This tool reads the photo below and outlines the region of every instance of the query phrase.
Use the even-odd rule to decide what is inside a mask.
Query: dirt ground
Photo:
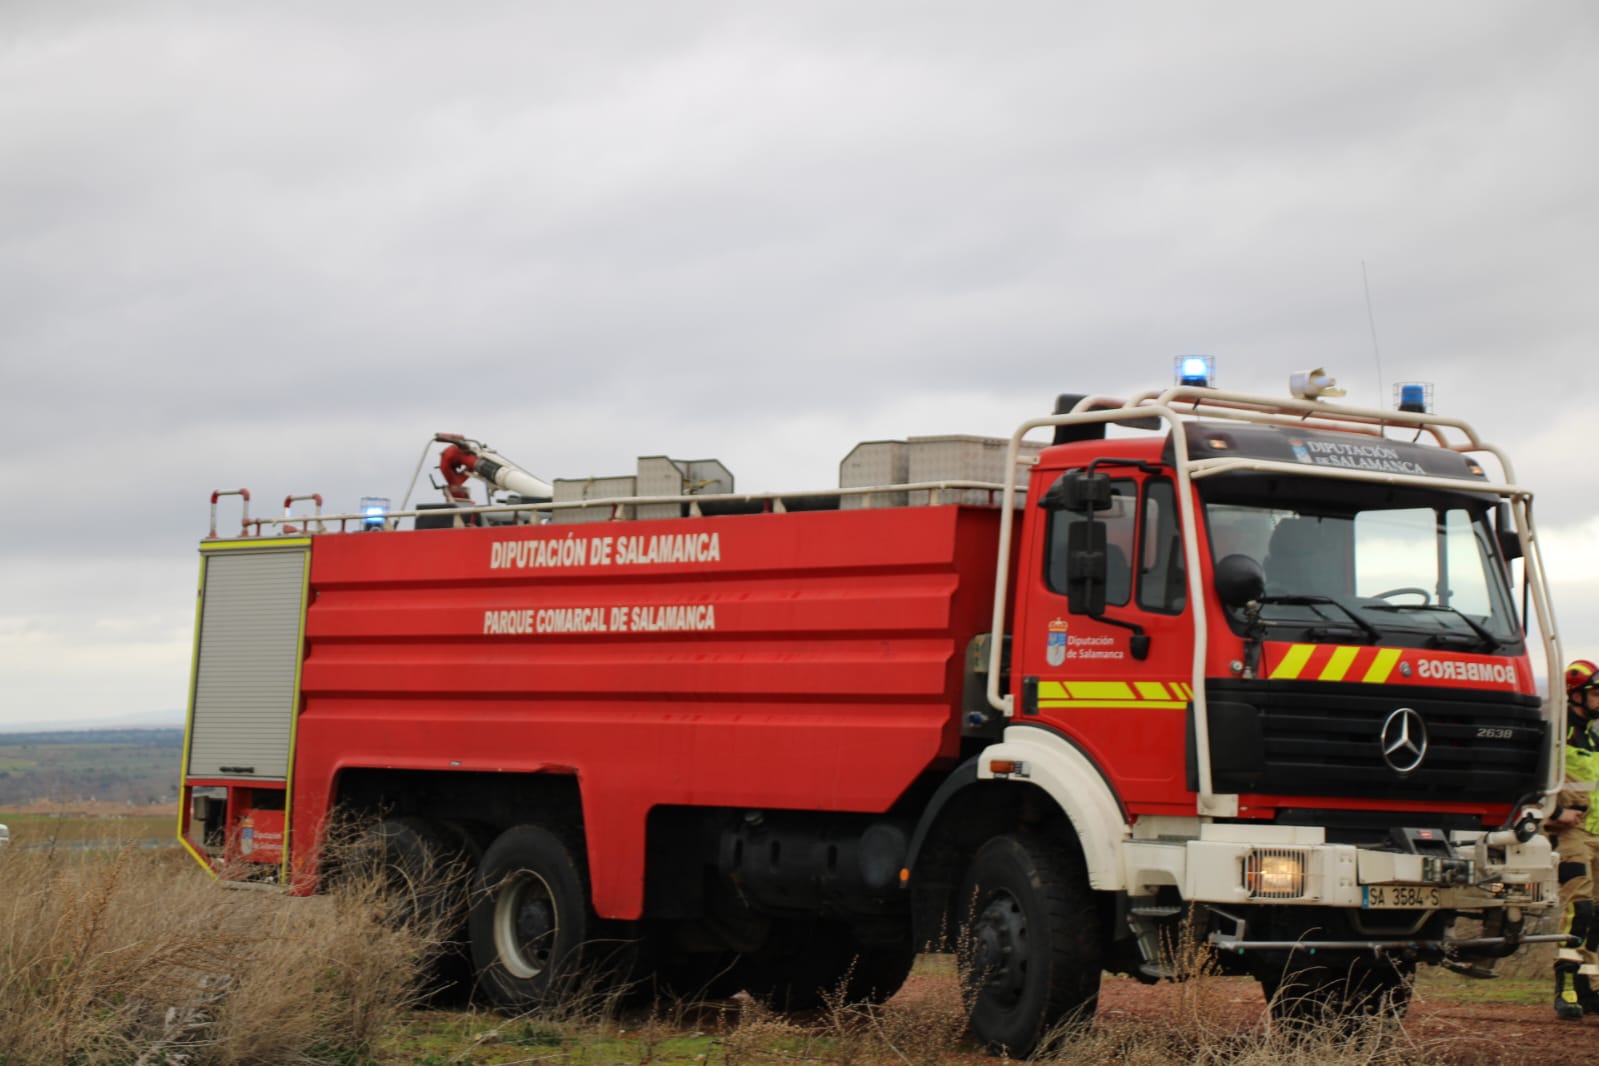
[[[1467,1066],[1577,1066],[1599,1063],[1599,1015],[1577,1022],[1556,1020],[1551,1005],[1521,1005],[1466,1002],[1424,988],[1413,1001],[1404,1023],[1404,1038],[1435,1057]],[[1199,993],[1171,983],[1147,986],[1126,978],[1107,978],[1103,984],[1098,1017],[1104,1022],[1169,1019],[1173,1013],[1197,1010],[1210,1024],[1239,1033],[1259,1032],[1266,1024],[1264,999],[1256,982],[1247,978],[1208,979],[1208,987]]]
[[[1368,1061],[1359,1048],[1385,1062],[1449,1063],[1453,1066],[1599,1066],[1599,1015],[1573,1022],[1557,1020],[1550,1004],[1482,1003],[1476,997],[1525,995],[1530,983],[1518,980],[1516,987],[1496,994],[1488,984],[1464,983],[1458,997],[1428,981],[1419,988],[1400,1029],[1370,1045],[1370,1035],[1352,1037],[1351,1056],[1334,1056],[1337,1062]],[[1102,1060],[1113,1047],[1142,1062],[1165,1062],[1189,1040],[1197,1040],[1210,1061],[1227,1061],[1229,1045],[1253,1062],[1272,1025],[1260,987],[1252,978],[1208,977],[1196,982],[1145,985],[1129,978],[1105,976],[1093,1030],[1082,1045],[1061,1050],[1053,1061]],[[945,974],[914,973],[892,1003],[914,1011],[917,1001],[948,1004],[952,999],[954,976]],[[949,1053],[941,1060],[950,1066],[971,1066],[1008,1061],[965,1049]],[[1158,1037],[1176,1032],[1186,1039],[1174,1043]],[[1147,1051],[1149,1046],[1166,1049],[1155,1054]],[[825,1026],[825,1017],[812,1020]]]

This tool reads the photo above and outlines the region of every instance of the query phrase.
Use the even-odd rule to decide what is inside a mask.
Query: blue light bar
[[[1207,388],[1212,387],[1214,380],[1214,357],[1202,355],[1176,356],[1175,364],[1177,385],[1185,387],[1196,387]]]

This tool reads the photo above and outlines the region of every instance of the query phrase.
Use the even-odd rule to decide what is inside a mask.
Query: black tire
[[[479,823],[453,819],[439,819],[433,823],[443,835],[453,843],[459,854],[467,860],[474,869],[480,864],[484,854],[495,836],[492,829]]]
[[[972,908],[961,941],[961,981],[973,1035],[987,1047],[1021,1059],[1030,1056],[1042,1040],[1064,1022],[1088,1023],[1096,1009],[1102,966],[1102,947],[1097,909],[1078,848],[1029,833],[992,838],[979,849],[970,864],[960,895],[960,906]]]
[[[427,923],[426,934],[433,935],[458,930],[464,933],[466,896],[465,873],[468,860],[452,837],[431,822],[416,817],[394,817],[379,822],[366,840],[379,864],[390,909],[390,919],[398,923]]]
[[[524,1011],[551,1003],[570,988],[580,970],[582,950],[588,938],[592,920],[583,872],[566,843],[557,835],[540,826],[522,825],[505,830],[485,851],[476,883],[477,889],[469,921],[469,937],[480,990],[498,1007]]]
[[[1402,1018],[1411,1000],[1416,968],[1414,962],[1398,962],[1380,957],[1333,957],[1310,962],[1296,958],[1279,967],[1263,969],[1257,974],[1273,1018],[1290,1029],[1301,1030],[1329,1026],[1350,1030],[1376,1017]]]
[[[420,991],[431,1004],[463,1000],[472,983],[473,969],[466,944],[470,857],[462,851],[455,837],[437,824],[421,818],[402,816],[382,820],[362,838],[360,864],[376,863],[383,884],[385,919],[396,927],[409,925],[437,946],[422,962],[419,973]]]

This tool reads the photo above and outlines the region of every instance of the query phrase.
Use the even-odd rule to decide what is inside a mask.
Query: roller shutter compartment
[[[284,780],[287,774],[301,652],[307,549],[299,548],[205,552],[187,773],[191,777],[246,776],[263,780]]]

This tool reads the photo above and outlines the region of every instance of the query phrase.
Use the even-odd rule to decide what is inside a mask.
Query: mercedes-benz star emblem
[[[1401,707],[1390,713],[1382,726],[1380,740],[1384,760],[1392,770],[1400,774],[1408,774],[1416,770],[1424,760],[1428,747],[1428,736],[1424,721],[1418,712],[1408,707]]]

